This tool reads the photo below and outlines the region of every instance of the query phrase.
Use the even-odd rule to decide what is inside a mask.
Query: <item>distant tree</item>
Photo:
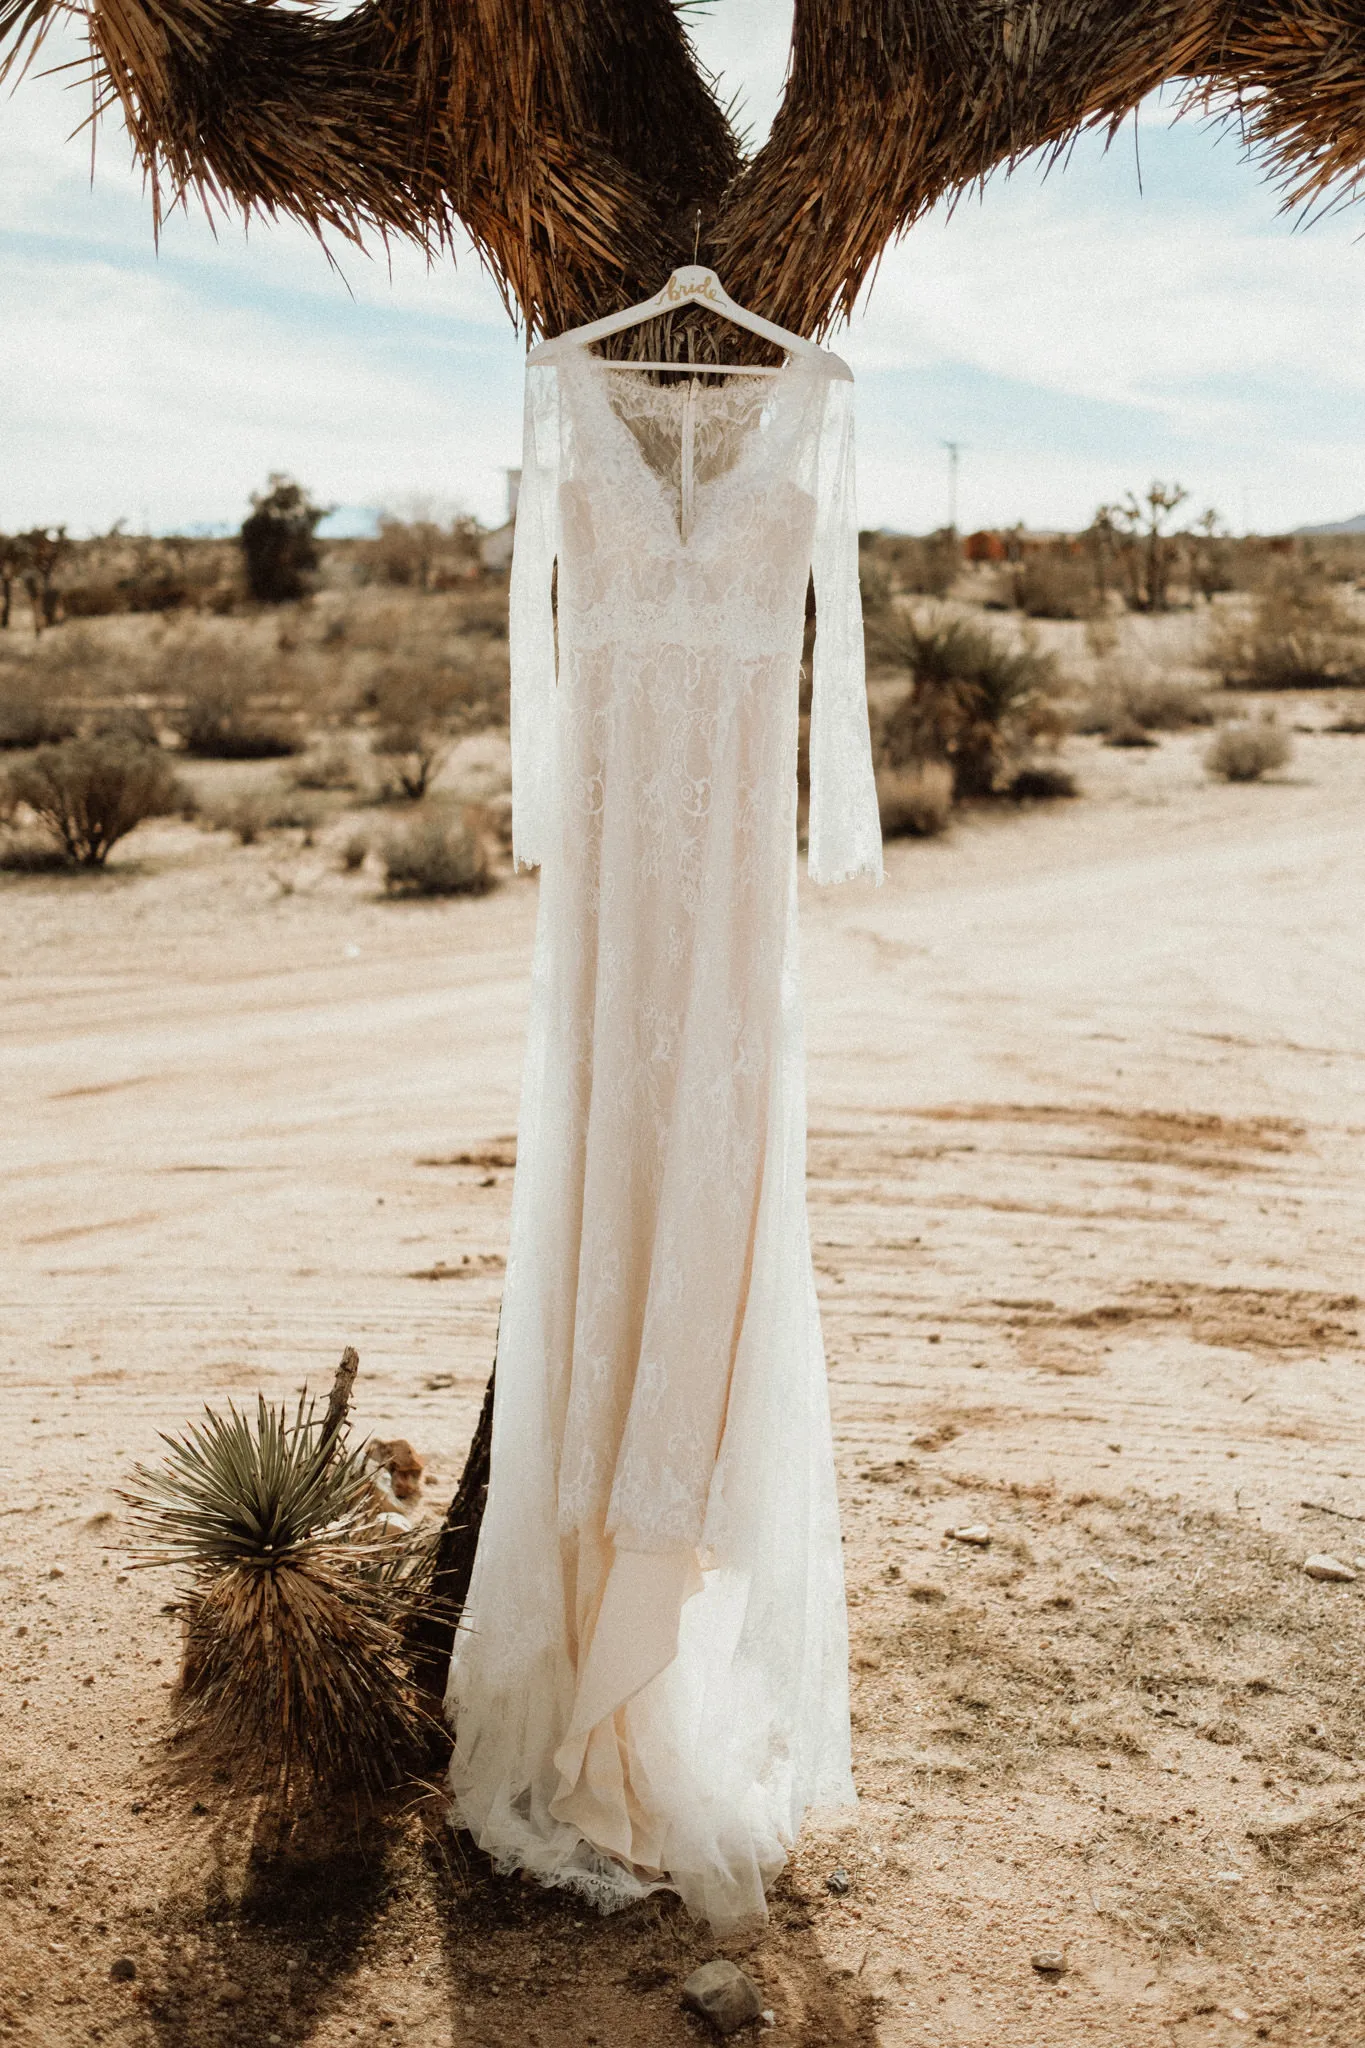
[[[320,557],[314,530],[331,508],[314,504],[306,490],[287,475],[272,472],[266,493],[252,495],[252,511],[239,530],[250,596],[264,603],[295,602],[306,593],[308,576],[317,568]]]
[[[63,525],[54,528],[38,527],[12,537],[0,536],[0,628],[7,628],[11,622],[13,585],[20,582],[29,598],[35,634],[55,622],[60,598],[55,586],[55,572],[72,550]]]
[[[23,550],[19,537],[0,534],[0,630],[8,629],[11,621],[13,587],[21,572],[23,560]]]
[[[1169,520],[1190,495],[1182,486],[1153,481],[1140,501],[1131,491],[1120,505],[1099,508],[1091,530],[1110,537],[1126,574],[1128,602],[1134,610],[1163,611],[1168,608],[1171,576],[1180,552],[1180,538],[1169,531]]]
[[[1189,529],[1190,585],[1209,603],[1217,593],[1234,588],[1232,555],[1227,528],[1217,510],[1211,507]]]

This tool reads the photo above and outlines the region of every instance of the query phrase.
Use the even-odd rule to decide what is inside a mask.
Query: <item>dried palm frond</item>
[[[403,1629],[429,1577],[429,1545],[387,1527],[361,1452],[347,1451],[304,1395],[293,1418],[259,1397],[254,1415],[232,1406],[164,1439],[170,1453],[159,1471],[138,1467],[139,1488],[125,1494],[143,1542],[137,1563],[176,1566],[183,1574],[184,1655],[174,1707],[191,1764],[227,1772],[239,1789],[262,1790],[282,1804],[328,1788],[375,1793],[397,1782],[421,1755],[433,1732],[405,1655]]]

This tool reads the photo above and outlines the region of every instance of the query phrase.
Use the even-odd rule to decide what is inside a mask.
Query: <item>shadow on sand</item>
[[[163,1968],[140,1996],[157,2048],[267,2048],[277,2043],[422,2040],[425,2048],[659,2048],[717,2038],[679,2004],[682,1980],[701,1962],[724,1953],[751,1971],[777,2020],[779,2040],[812,2048],[875,2048],[873,2004],[855,1978],[831,1969],[821,1952],[814,1910],[789,1878],[774,1888],[771,1922],[753,1936],[719,1943],[666,1894],[604,1920],[570,1895],[494,1875],[470,1842],[448,1834],[431,1803],[366,1819],[364,1840],[297,1828],[288,1839],[222,1829],[202,1889],[167,1900],[157,1920]]]

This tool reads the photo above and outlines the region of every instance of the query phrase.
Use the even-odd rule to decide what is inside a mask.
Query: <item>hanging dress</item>
[[[758,1915],[808,1806],[852,1801],[843,1574],[826,1377],[806,1217],[804,1072],[795,915],[798,691],[808,577],[813,574],[817,612],[810,742],[809,873],[820,883],[882,872],[864,679],[848,370],[830,354],[791,359],[775,377],[660,386],[565,339],[528,370],[524,459],[510,590],[514,857],[542,869],[486,1511],[448,1690],[454,1815],[501,1867],[579,1890],[605,1911],[665,1884],[720,1932]]]

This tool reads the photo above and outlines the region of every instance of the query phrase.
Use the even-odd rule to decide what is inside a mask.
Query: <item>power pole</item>
[[[958,509],[959,463],[962,444],[954,440],[945,440],[942,444],[948,452],[949,460],[949,530],[956,535],[958,528]]]

